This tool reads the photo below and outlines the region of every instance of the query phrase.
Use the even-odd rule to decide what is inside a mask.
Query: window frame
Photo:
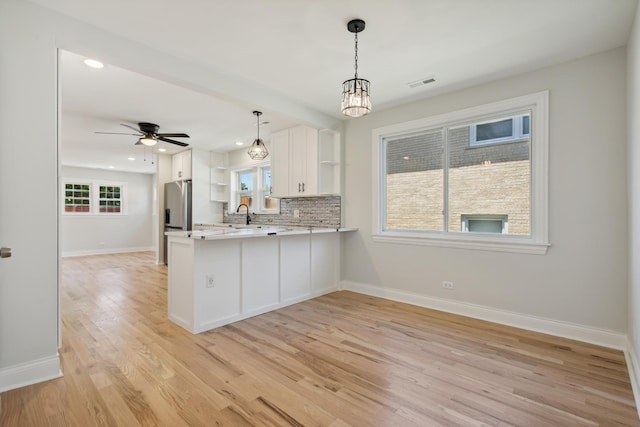
[[[115,217],[127,215],[128,204],[127,197],[127,184],[123,182],[105,181],[92,179],[70,178],[63,178],[61,184],[61,211],[62,215],[75,216],[91,216],[108,217],[115,216]],[[89,185],[90,189],[89,204],[90,208],[89,212],[68,212],[65,210],[66,184],[72,184]],[[100,187],[120,187],[120,212],[100,212],[100,201],[105,199],[101,199],[100,194]]]
[[[374,242],[380,242],[495,251],[544,255],[550,245],[548,235],[548,199],[549,99],[549,91],[543,91],[531,94],[402,123],[374,129],[372,133],[372,171],[373,177],[372,196],[374,217],[372,223],[372,237]],[[385,140],[391,138],[434,129],[459,126],[474,122],[491,121],[496,115],[513,116],[523,113],[530,110],[530,148],[531,172],[530,203],[530,235],[525,236],[519,235],[452,232],[445,229],[441,231],[390,230],[384,229],[386,206],[386,160],[384,154]],[[447,182],[445,176],[444,190],[446,195]],[[444,202],[447,210],[448,201]]]
[[[270,209],[264,208],[263,198],[266,192],[263,187],[264,171],[267,169],[271,170],[271,165],[268,163],[261,163],[257,165],[248,167],[238,167],[230,171],[230,179],[231,187],[229,196],[228,213],[235,213],[239,203],[240,190],[238,190],[240,174],[244,172],[251,172],[253,175],[253,189],[249,195],[254,201],[250,211],[257,214],[279,214],[279,203],[277,203],[278,208]]]

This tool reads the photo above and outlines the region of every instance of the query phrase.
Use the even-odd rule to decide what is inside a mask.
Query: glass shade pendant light
[[[343,83],[341,109],[343,114],[352,117],[360,117],[369,113],[371,109],[370,92],[370,83],[367,79],[358,78],[358,33],[365,29],[365,22],[360,19],[354,19],[349,22],[347,26],[348,30],[355,34],[355,78],[347,80]]]
[[[259,136],[259,128],[260,124],[259,121],[259,117],[262,113],[259,111],[253,111],[253,113],[257,118],[257,137],[252,144],[248,151],[250,158],[256,160],[261,160],[267,157],[269,153],[264,143]]]

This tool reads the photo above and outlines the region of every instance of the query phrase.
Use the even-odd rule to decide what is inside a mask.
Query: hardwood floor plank
[[[0,394],[0,426],[233,426],[386,426],[640,426],[623,352],[611,349],[348,292],[337,292],[197,335],[190,334],[167,320],[167,267],[155,264],[152,253],[133,253],[63,259],[61,270],[62,346],[59,352],[65,377]]]

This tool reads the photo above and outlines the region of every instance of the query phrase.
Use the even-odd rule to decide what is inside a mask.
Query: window
[[[91,213],[91,185],[87,183],[77,184],[79,183],[66,183],[64,193],[64,213]]]
[[[99,213],[121,213],[121,186],[99,186]]]
[[[544,92],[375,130],[373,136],[375,147],[374,192],[376,219],[374,223],[374,241],[419,244],[543,254],[548,246],[547,207],[548,167],[547,116],[548,92]]]
[[[272,211],[277,209],[278,207],[277,203],[278,199],[273,198],[271,195],[272,186],[271,177],[271,167],[262,167],[261,170],[262,177],[261,181],[260,194],[260,198],[261,204],[260,209],[264,211]]]
[[[63,184],[64,203],[63,212],[65,214],[118,215],[126,214],[125,209],[125,201],[126,185],[123,183],[107,183],[89,180],[84,181],[72,182],[68,181]]]
[[[254,170],[247,170],[245,171],[241,171],[237,173],[237,189],[236,206],[239,206],[241,204],[245,204],[250,211],[254,208],[252,203],[253,199],[253,186],[255,173]]]
[[[469,134],[469,146],[479,146],[489,144],[494,144],[514,141],[529,138],[530,118],[530,114],[526,114],[504,118],[494,119],[494,120],[470,125]]]
[[[232,195],[231,206],[229,206],[229,211],[234,212],[240,204],[246,204],[251,212],[266,213],[271,213],[276,212],[279,207],[278,203],[278,199],[271,197],[271,169],[269,165],[255,167],[250,169],[236,170],[231,172],[232,176]]]

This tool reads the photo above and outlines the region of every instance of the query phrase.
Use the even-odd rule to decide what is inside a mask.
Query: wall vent
[[[419,80],[407,83],[407,84],[410,88],[414,88],[426,85],[432,83],[436,81],[435,76],[430,76],[432,77],[427,77]]]

